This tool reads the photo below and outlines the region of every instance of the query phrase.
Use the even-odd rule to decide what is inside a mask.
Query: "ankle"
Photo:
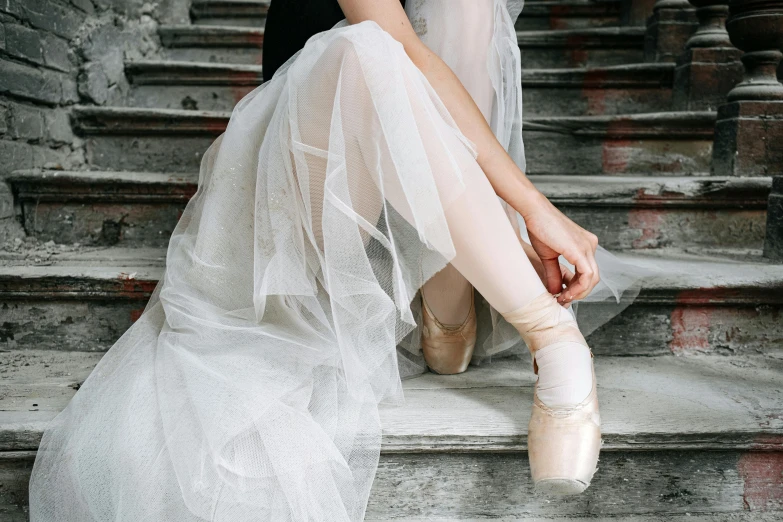
[[[587,348],[587,344],[572,314],[558,303],[555,297],[546,292],[535,298],[528,304],[516,310],[501,314],[510,323],[516,328],[532,353],[557,342],[565,342],[578,343]]]

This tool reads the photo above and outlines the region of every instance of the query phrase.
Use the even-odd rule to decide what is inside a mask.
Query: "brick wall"
[[[188,0],[0,0],[0,177],[19,169],[41,168],[75,169],[83,164],[82,142],[70,131],[69,108],[76,104],[121,105],[128,91],[123,65],[125,60],[156,56],[159,47],[156,30],[159,23],[188,23]],[[23,233],[16,222],[11,195],[6,184],[0,182],[0,244]]]

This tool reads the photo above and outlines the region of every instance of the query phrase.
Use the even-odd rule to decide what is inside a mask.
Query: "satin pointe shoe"
[[[574,406],[560,407],[551,407],[540,401],[538,379],[534,389],[534,399],[528,432],[528,449],[531,474],[537,490],[550,495],[573,495],[581,493],[588,487],[596,470],[601,444],[600,419],[592,352],[589,353],[593,387],[586,398]],[[590,350],[573,317],[560,306],[552,295],[546,292],[524,307],[503,315],[520,333],[531,352],[534,372],[539,375],[535,352],[556,343],[580,343]]]
[[[476,341],[477,321],[474,303],[474,295],[472,291],[470,296],[471,302],[469,312],[462,324],[448,325],[441,323],[435,316],[422,295],[422,322],[421,345],[425,360],[430,370],[438,374],[448,375],[462,373],[467,369],[473,353]]]

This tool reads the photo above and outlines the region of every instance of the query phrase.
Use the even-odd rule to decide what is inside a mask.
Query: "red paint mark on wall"
[[[743,491],[743,498],[746,509],[753,511],[767,511],[783,509],[783,454],[775,452],[754,452],[745,454],[738,460],[738,473],[744,482]]]
[[[680,305],[675,308],[671,315],[671,326],[672,338],[668,346],[674,355],[688,355],[707,352],[711,350],[709,336],[711,321],[711,310],[707,308],[684,306]]]
[[[664,238],[662,232],[665,222],[664,212],[659,209],[649,208],[634,208],[629,211],[628,216],[628,225],[631,230],[638,230],[641,235],[632,242],[633,249],[656,248],[660,246]]]
[[[133,310],[132,310],[130,314],[130,318],[133,323],[135,323],[141,316],[144,310],[144,308]]]
[[[608,74],[606,70],[598,69],[589,69],[585,74],[582,87],[582,96],[587,102],[587,115],[602,115],[606,112],[607,98],[609,89],[605,88]]]
[[[553,5],[550,9],[549,27],[554,30],[567,29],[569,24],[568,23],[567,18],[570,14],[571,9],[570,6],[563,6]]]
[[[610,174],[620,174],[625,173],[629,160],[630,147],[631,141],[620,139],[606,139],[602,145],[602,162],[603,172]]]

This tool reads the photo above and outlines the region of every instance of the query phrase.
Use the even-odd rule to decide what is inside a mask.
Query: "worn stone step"
[[[555,1],[543,0],[545,1],[528,1],[516,23],[517,29],[524,30],[561,29],[617,25],[620,21],[620,1],[593,1],[577,0]],[[193,23],[203,25],[226,25],[256,27],[263,27],[266,21],[269,4],[269,0],[193,0],[190,12]]]
[[[618,65],[644,62],[644,35],[645,31],[643,27],[592,27],[587,28],[532,31],[517,31],[517,37],[521,52],[521,61],[523,69],[530,68],[538,68]]]
[[[621,115],[542,117],[528,117],[523,121],[529,174],[554,174],[585,175],[602,174],[689,175],[709,172],[715,116],[714,112],[670,112]],[[88,167],[94,169],[152,171],[179,173],[197,171],[203,153],[219,134],[223,132],[230,116],[229,112],[82,106],[72,108],[73,128],[84,138]]]
[[[518,31],[517,36],[521,51],[523,68],[574,67],[588,65],[612,65],[644,62],[644,27],[588,27],[584,28],[528,31]],[[161,25],[158,30],[164,49],[165,57],[172,60],[227,63],[262,64],[263,28],[232,26],[177,25]]]
[[[640,63],[598,67],[563,68],[555,69],[522,69],[523,97],[523,114],[527,117],[554,115],[599,115],[647,113],[670,110],[672,101],[672,89],[674,66],[670,63]]]
[[[126,75],[133,86],[126,105],[133,107],[219,111],[231,111],[237,102],[263,82],[262,69],[261,65],[233,64],[160,60],[129,61],[125,65]]]
[[[639,358],[599,356],[595,361],[601,411],[603,446],[599,469],[590,488],[583,495],[562,499],[547,498],[533,492],[526,455],[526,439],[534,379],[528,360],[508,359],[474,368],[459,376],[424,375],[404,382],[405,406],[380,408],[383,433],[381,458],[366,518],[408,520],[420,518],[440,520],[479,519],[503,517],[656,515],[778,513],[783,507],[783,361],[760,357]],[[0,388],[0,453],[4,471],[0,490],[7,505],[23,507],[33,455],[45,424],[65,406],[101,356],[97,353],[13,351],[0,354],[6,372]]]
[[[674,63],[650,63],[613,66],[565,69],[524,69],[522,73],[524,112],[526,116],[557,114],[562,115],[593,115],[652,112],[668,110],[671,104]],[[253,65],[188,62],[161,60],[128,61],[125,66],[126,74],[134,86],[126,105],[138,107],[199,110],[231,110],[240,99],[263,82],[262,67]]]
[[[783,306],[783,266],[765,262],[760,256],[738,259],[709,255],[667,251],[617,254],[631,262],[659,270],[646,281],[637,299],[624,312],[589,336],[588,340],[596,354],[633,355],[695,354],[783,354],[783,324],[779,319]],[[138,318],[161,274],[165,253],[163,249],[93,247],[59,253],[54,249],[8,259],[0,269],[0,308],[4,313],[0,343],[1,349],[106,350]]]
[[[548,176],[531,176],[532,180],[546,196],[575,221],[597,234],[602,245],[613,250],[701,247],[706,248],[717,245],[727,248],[761,251],[764,236],[767,203],[772,178]],[[16,205],[27,234],[43,241],[89,245],[119,245],[135,247],[165,247],[184,206],[197,189],[197,174],[175,175],[137,172],[59,171],[28,170],[16,172],[5,178],[12,188]]]
[[[163,53],[169,59],[185,61],[250,64],[260,65],[262,61],[262,52],[264,32],[263,28],[235,26],[172,25],[171,25],[161,25],[157,30],[164,48]]]
[[[264,27],[269,6],[269,0],[193,0],[190,9],[191,20],[194,24],[209,25]]]
[[[617,1],[567,0],[545,1],[526,1],[523,10],[516,22],[516,26],[518,30],[576,29],[580,28],[613,26],[620,24],[621,2]]]

